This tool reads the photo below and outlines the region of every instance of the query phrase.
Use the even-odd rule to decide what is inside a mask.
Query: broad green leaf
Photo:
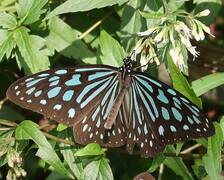
[[[20,19],[20,24],[28,25],[29,24],[36,22],[39,18],[42,13],[44,13],[45,10],[43,8],[48,2],[48,0],[18,0],[18,3],[16,4],[16,8],[18,15],[18,16]]]
[[[193,165],[192,168],[194,172],[194,174],[198,177],[196,178],[201,179],[207,175],[206,171],[205,170],[204,166],[200,165]]]
[[[214,136],[208,138],[207,154],[203,156],[202,160],[207,173],[211,180],[212,179],[219,179],[222,170],[221,157],[223,141],[223,133],[221,128],[219,124],[217,122],[215,125],[215,130],[216,132]]]
[[[87,145],[83,148],[78,150],[75,154],[75,156],[92,156],[103,155],[105,153],[106,149],[99,147],[101,146],[95,143],[91,143]]]
[[[180,92],[185,96],[199,107],[203,107],[202,106],[201,100],[195,95],[195,93],[184,76],[181,73],[174,64],[170,56],[168,56],[167,60],[168,66],[170,73],[170,75],[172,79],[174,88]]]
[[[16,17],[13,15],[8,13],[2,12],[4,13],[0,13],[0,26],[4,27],[2,28],[10,29],[14,29],[16,27],[17,23]]]
[[[38,128],[38,125],[34,123],[31,121],[26,120],[19,124],[19,125],[16,129],[15,135],[16,139],[20,140],[29,139],[33,140],[39,148],[36,154],[38,156],[46,162],[48,163],[58,172],[69,177],[73,177],[72,176],[69,171],[65,168],[63,164],[59,158],[50,144],[45,137]]]
[[[213,89],[219,86],[224,84],[224,73],[214,73],[216,74],[211,74],[203,77],[192,82],[192,87],[194,91],[197,96],[200,96],[205,93],[212,89]]]
[[[107,6],[111,6],[116,4],[120,5],[128,1],[129,0],[96,0],[92,1],[86,0],[67,0],[62,4],[54,9],[49,15],[48,17],[50,17],[61,14],[72,12],[88,11],[97,8],[102,8]]]
[[[220,126],[222,130],[223,134],[223,139],[224,137],[224,117],[223,115],[220,121]]]
[[[65,162],[67,162],[68,165],[70,169],[74,174],[77,178],[77,179],[81,179],[83,172],[83,168],[82,163],[78,158],[74,156],[74,154],[76,150],[75,148],[70,146],[70,145],[62,143],[59,144],[59,145],[61,148],[61,152],[64,158]],[[65,139],[65,138],[70,136],[72,134],[69,134],[68,130],[66,130],[62,132],[61,131],[60,136],[61,138]]]
[[[41,47],[38,47],[34,46],[40,43],[34,43],[35,38],[34,37],[29,35],[28,32],[29,31],[28,29],[24,27],[20,27],[14,31],[13,35],[17,45],[22,58],[20,58],[20,63],[26,72],[27,73],[33,73],[48,69],[49,65],[49,61],[47,56],[46,56],[38,49]],[[38,42],[40,39],[40,37],[38,39],[39,39]],[[37,35],[36,38],[37,39]]]
[[[103,158],[102,159],[90,162],[85,168],[84,171],[84,179],[87,180],[106,180],[113,180],[113,175],[107,159]]]
[[[102,54],[100,57],[100,58],[104,65],[105,64],[110,65],[118,67],[122,65],[123,61],[121,60],[123,60],[125,56],[125,52],[124,50],[119,43],[119,42],[109,35],[106,31],[102,30],[100,34],[100,49]]]
[[[55,50],[61,53],[65,56],[71,58],[71,57],[75,59],[82,59],[85,63],[88,59],[88,63],[96,64],[96,59],[94,54],[90,51],[83,41],[79,39],[78,35],[78,31],[74,30],[70,26],[60,19],[56,17],[55,17],[50,20],[49,26],[50,32],[49,36],[46,37],[46,44],[48,47],[52,52]]]
[[[0,37],[1,35],[6,36],[4,39],[2,37],[0,44],[0,62],[2,61],[4,56],[6,55],[6,57],[8,60],[11,55],[11,53],[13,49],[15,46],[15,42],[13,38],[13,32],[7,32],[7,33],[3,31],[0,31]]]
[[[138,1],[140,0],[131,0],[126,4],[125,3],[124,8],[121,19],[121,30],[120,35],[122,44],[126,51],[130,51],[134,46],[137,42],[138,38],[137,39],[137,34],[138,32],[146,30],[146,20],[140,15],[139,10],[142,11],[143,11],[144,8],[147,1],[148,0],[144,0]]]
[[[157,156],[153,157],[153,160],[151,165],[149,169],[148,170],[149,172],[153,172],[157,170],[161,164],[162,163],[164,162],[165,158],[165,156],[161,155],[155,155]]]
[[[182,176],[184,178],[182,179],[189,180],[193,180],[193,178],[191,174],[187,168],[183,161],[180,157],[166,157],[166,160],[164,162],[165,165],[171,169],[178,175]],[[166,152],[169,153],[175,153],[175,150],[173,146],[167,146],[166,148]]]

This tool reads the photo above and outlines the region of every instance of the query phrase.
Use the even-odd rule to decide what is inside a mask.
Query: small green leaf
[[[34,36],[30,36],[28,33],[29,30],[28,29],[24,27],[20,27],[14,31],[13,35],[17,45],[22,58],[19,58],[20,62],[19,62],[27,73],[33,73],[48,69],[49,63],[48,57],[43,54],[39,49],[41,47],[37,47],[34,45],[39,45],[39,43],[34,43],[34,42],[35,38],[37,40],[37,36],[36,35],[34,39]],[[40,37],[38,37],[38,42],[40,39]],[[17,56],[20,57],[20,55]]]
[[[151,165],[149,169],[148,170],[149,172],[153,172],[156,171],[161,164],[162,163],[164,162],[165,158],[165,156],[161,155],[155,155],[157,156],[153,157],[153,160]]]
[[[39,18],[42,13],[44,13],[45,10],[43,8],[48,2],[48,0],[18,0],[18,3],[16,4],[16,8],[18,15],[18,16],[20,19],[20,24],[28,25],[29,24],[36,22]]]
[[[123,60],[125,56],[125,52],[123,48],[121,46],[118,41],[111,37],[106,31],[102,30],[100,34],[100,47],[102,55],[101,56],[101,61],[105,64],[119,67],[120,66],[121,66],[123,62],[121,61]]]
[[[214,136],[208,138],[207,154],[203,156],[202,160],[207,173],[211,180],[212,179],[220,179],[220,176],[222,169],[221,155],[223,142],[223,133],[221,128],[219,124],[217,123],[215,123],[215,130],[216,132]]]
[[[68,128],[67,127],[67,126],[63,124],[59,123],[61,124],[58,124],[57,129],[57,131],[61,132],[62,131]]]
[[[180,152],[184,144],[185,143],[177,143],[176,146],[176,154],[177,156]]]
[[[62,163],[52,147],[45,137],[38,128],[38,125],[34,123],[31,121],[26,120],[19,124],[19,125],[16,129],[15,135],[16,139],[20,140],[20,139],[24,140],[25,139],[30,139],[34,141],[37,145],[39,149],[38,150],[36,154],[38,156],[42,159],[48,163],[58,172],[66,176],[71,177],[73,177],[72,176],[68,170],[64,167],[63,163]]]
[[[142,17],[149,19],[159,19],[163,17],[164,15],[164,13],[160,12],[149,12],[139,11],[139,13],[140,13]]]
[[[111,6],[116,4],[120,5],[128,1],[129,0],[96,0],[92,1],[86,0],[67,0],[62,4],[54,9],[49,15],[48,18],[61,14],[72,12],[88,11],[97,8],[102,8],[107,6]]]
[[[79,39],[78,35],[78,31],[77,31],[73,29],[67,24],[63,21],[57,17],[55,17],[51,19],[50,20],[49,26],[50,32],[49,36],[46,37],[46,44],[51,51],[54,52],[54,50],[55,50],[60,53],[67,57],[77,59],[82,59],[84,62],[87,58],[89,61],[89,63],[96,63],[96,59],[94,54],[90,51],[83,41]]]
[[[83,167],[82,162],[78,159],[79,158],[74,156],[74,152],[78,150],[72,147],[70,147],[70,145],[62,143],[59,144],[59,145],[61,148],[61,152],[65,161],[68,165],[71,170],[77,178],[77,179],[81,179],[83,172]],[[70,135],[68,130],[66,130],[62,132],[61,131],[60,136],[61,138],[66,139],[66,137],[72,136]]]
[[[171,169],[178,175],[182,176],[183,178],[184,179],[189,180],[193,180],[193,178],[191,174],[181,158],[177,157],[167,157],[165,161],[164,162],[165,165]],[[175,153],[175,151],[174,147],[170,145],[166,147],[166,153]]]
[[[213,89],[219,86],[224,84],[224,73],[214,73],[216,74],[211,74],[203,77],[192,82],[192,88],[193,88],[196,95],[199,96],[200,96],[205,93],[212,89]]]
[[[111,180],[115,179],[113,177],[112,171],[110,167],[107,159],[103,158],[102,159],[95,161],[90,162],[85,168],[84,171],[84,179],[87,180],[106,180]]]
[[[187,80],[186,79],[177,68],[173,62],[170,56],[168,56],[167,61],[170,73],[173,83],[174,88],[180,92],[185,96],[199,107],[202,107],[202,104],[200,99],[196,96],[194,91],[193,90],[190,86]]]
[[[4,13],[0,13],[0,26],[2,26],[4,28],[9,29],[13,29],[15,28],[17,24],[16,17],[13,15],[8,13],[2,12]]]
[[[15,42],[13,38],[13,32],[8,32],[0,31],[0,37],[1,35],[5,36],[4,40],[3,38],[1,43],[0,41],[0,62],[2,61],[4,56],[6,55],[6,57],[8,60],[11,55],[11,53],[12,51],[15,46]]]
[[[75,156],[92,156],[103,155],[105,153],[106,149],[99,147],[101,146],[95,143],[90,143],[92,144],[89,144],[83,148],[79,150],[75,153]]]
[[[223,115],[220,121],[220,126],[222,130],[223,134],[223,139],[224,137],[224,117]]]

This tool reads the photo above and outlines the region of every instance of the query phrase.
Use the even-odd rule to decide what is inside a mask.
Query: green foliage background
[[[165,154],[142,160],[138,155],[128,155],[124,148],[110,149],[104,149],[95,144],[88,145],[84,148],[75,144],[72,140],[72,133],[70,129],[60,125],[47,133],[42,126],[37,124],[41,118],[37,115],[21,109],[6,100],[5,95],[6,90],[11,83],[20,77],[51,68],[88,63],[93,64],[106,64],[119,67],[122,63],[122,59],[127,56],[140,38],[137,33],[157,24],[165,4],[172,10],[186,10],[190,12],[199,12],[205,9],[210,9],[211,15],[199,19],[207,25],[211,24],[223,9],[221,0],[178,0],[172,1],[156,0],[52,0],[0,0],[0,100],[0,156],[1,177],[11,179],[24,176],[24,179],[33,179],[39,177],[49,180],[74,178],[79,179],[92,180],[131,179],[138,174],[144,171],[148,171],[157,179],[220,179],[222,168],[221,160],[224,131],[224,118],[215,120],[216,134],[212,137],[173,146],[167,146]],[[189,83],[173,63],[171,58],[164,50],[161,63],[165,62],[170,73],[175,88],[181,92],[196,104],[202,107],[200,96],[212,89],[224,84],[224,73],[211,74]],[[149,67],[148,73],[156,76],[157,68],[155,65]],[[188,149],[192,147],[208,150],[201,154]],[[186,61],[189,56],[185,55]],[[173,154],[167,157],[166,154]]]

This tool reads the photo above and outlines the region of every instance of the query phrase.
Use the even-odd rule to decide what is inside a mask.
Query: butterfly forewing
[[[62,69],[50,70],[35,74],[21,79],[12,84],[8,90],[7,95],[12,101],[21,106],[32,110],[42,114],[47,118],[51,118],[58,121],[58,122],[62,122],[72,126],[76,122],[81,120],[95,107],[98,102],[101,102],[101,99],[108,90],[110,84],[117,80],[119,75],[118,71],[114,68],[109,66],[102,66],[83,66],[75,68],[66,68]]]

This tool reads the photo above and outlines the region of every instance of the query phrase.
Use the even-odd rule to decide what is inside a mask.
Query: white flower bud
[[[198,17],[202,17],[207,16],[210,14],[210,10],[208,9],[206,9],[202,11],[195,15]]]

